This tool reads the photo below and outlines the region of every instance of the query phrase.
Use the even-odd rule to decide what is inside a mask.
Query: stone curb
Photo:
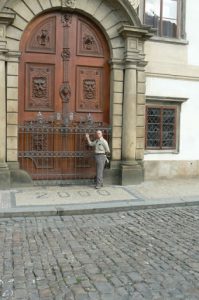
[[[64,216],[81,215],[92,214],[109,213],[126,211],[131,210],[141,210],[148,209],[176,207],[195,206],[199,205],[199,197],[194,200],[189,199],[186,197],[188,201],[182,198],[177,199],[173,202],[167,202],[163,202],[162,199],[152,199],[146,203],[146,201],[142,200],[115,201],[99,203],[76,204],[72,204],[56,206],[34,206],[13,208],[2,210],[0,212],[0,218],[23,217],[37,217],[60,216]]]

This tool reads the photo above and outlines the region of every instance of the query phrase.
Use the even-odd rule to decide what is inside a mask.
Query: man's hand
[[[88,140],[89,138],[89,134],[87,132],[86,135],[85,135]]]
[[[108,159],[111,159],[111,153],[110,152],[106,152],[106,155]]]

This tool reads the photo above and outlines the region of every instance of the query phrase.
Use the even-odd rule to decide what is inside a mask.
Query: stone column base
[[[138,184],[144,181],[144,169],[143,162],[141,161],[123,161],[121,164],[121,173],[120,184],[123,185],[133,185]]]
[[[19,167],[19,163],[17,162],[10,162],[9,161],[8,166],[10,173],[10,187],[28,187],[33,186],[33,183],[31,178],[29,174],[25,171],[20,169]]]

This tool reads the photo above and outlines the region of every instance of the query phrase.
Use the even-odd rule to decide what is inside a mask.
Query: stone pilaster
[[[144,180],[144,171],[142,162],[143,156],[139,154],[144,152],[144,137],[138,138],[138,132],[137,127],[138,117],[140,114],[144,121],[144,107],[140,105],[138,106],[137,102],[139,91],[143,87],[145,87],[145,79],[142,75],[139,69],[140,64],[144,62],[143,43],[145,38],[152,36],[144,26],[139,28],[127,25],[120,28],[119,32],[125,40],[125,47],[124,64],[125,68],[124,87],[123,112],[123,119],[122,126],[123,124],[122,137],[122,152],[121,175],[121,184],[125,185],[138,183]],[[144,78],[140,83],[140,77]]]
[[[0,118],[1,122],[0,131],[0,137],[1,141],[0,146],[0,189],[5,188],[10,186],[10,172],[6,162],[6,119],[7,121],[6,112],[6,54],[8,50],[7,51],[6,44],[6,29],[8,25],[12,22],[14,18],[14,14],[0,12]]]

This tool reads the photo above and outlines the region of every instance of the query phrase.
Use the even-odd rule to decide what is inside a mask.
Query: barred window
[[[146,143],[145,148],[148,149],[155,149],[159,150],[174,149],[176,148],[176,128],[177,108],[174,106],[152,106],[148,105],[146,108]]]
[[[179,38],[184,37],[184,23],[183,19],[185,14],[184,13],[185,0],[144,0],[144,23],[153,27],[153,28],[157,28],[157,35],[163,37],[175,38]]]

